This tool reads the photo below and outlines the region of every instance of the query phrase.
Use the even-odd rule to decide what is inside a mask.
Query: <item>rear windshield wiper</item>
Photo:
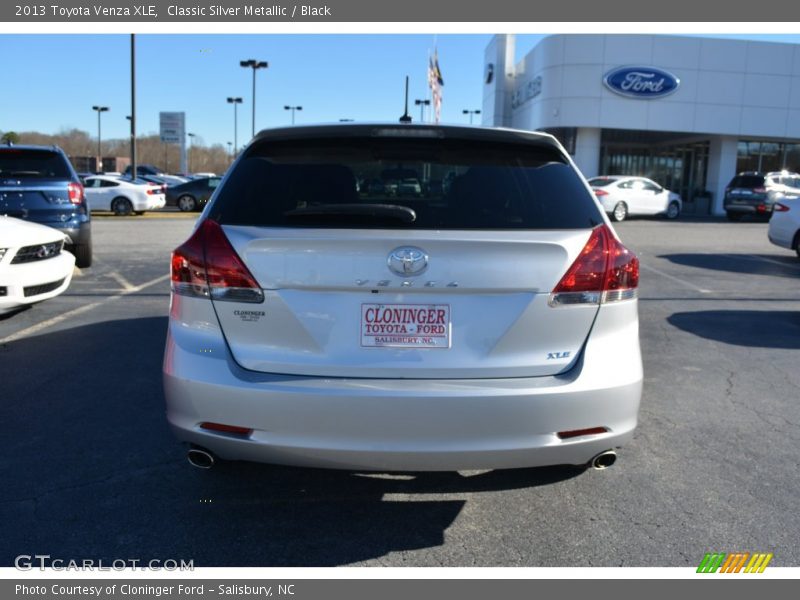
[[[329,205],[315,205],[298,208],[284,212],[284,216],[296,218],[333,216],[347,216],[373,217],[377,219],[395,219],[405,223],[411,223],[415,221],[417,216],[414,210],[405,206],[390,204],[331,204]]]

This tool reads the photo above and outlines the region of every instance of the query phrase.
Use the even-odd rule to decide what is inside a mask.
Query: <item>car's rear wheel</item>
[[[80,244],[72,246],[69,250],[74,254],[76,259],[75,264],[78,268],[83,268],[90,267],[92,263],[92,248],[90,244]]]
[[[618,202],[615,206],[612,212],[612,217],[614,221],[619,222],[625,220],[628,215],[628,210],[627,205],[623,202]]]
[[[190,195],[186,194],[179,197],[177,201],[177,205],[179,209],[183,212],[191,212],[197,209],[197,203],[194,197]]]
[[[727,211],[726,213],[728,221],[737,221],[741,220],[742,216],[742,213],[737,212],[733,211]]]
[[[800,257],[800,231],[798,231],[795,235],[793,245],[795,251],[799,259]]]
[[[671,202],[668,206],[666,213],[666,217],[669,219],[675,219],[679,216],[680,212],[680,208],[677,202]]]
[[[118,197],[113,200],[111,204],[111,208],[115,215],[120,216],[125,216],[129,215],[133,212],[133,208],[132,204],[130,200],[124,197]]]

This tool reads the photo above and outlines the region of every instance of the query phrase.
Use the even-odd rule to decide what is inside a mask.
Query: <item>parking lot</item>
[[[169,252],[189,235],[193,219],[179,214],[157,218],[99,218],[94,221],[95,266],[76,274],[66,294],[0,321],[0,412],[4,485],[0,491],[0,520],[3,524],[1,564],[10,567],[18,554],[46,554],[65,559],[193,559],[196,566],[697,566],[706,552],[774,552],[773,566],[800,566],[798,506],[800,454],[800,260],[766,241],[766,223],[713,220],[632,220],[615,226],[624,241],[641,258],[640,313],[645,382],[639,425],[633,442],[621,450],[616,466],[604,471],[557,468],[483,472],[385,475],[287,468],[232,463],[206,472],[191,468],[165,422],[160,370],[167,322]]]

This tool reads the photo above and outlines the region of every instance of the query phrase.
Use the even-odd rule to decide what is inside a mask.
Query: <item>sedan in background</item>
[[[800,198],[786,198],[774,204],[772,215],[769,223],[768,234],[768,238],[772,244],[795,251],[799,259],[800,257]]]
[[[58,295],[65,291],[69,286],[75,264],[75,256],[63,250],[67,238],[64,233],[49,227],[10,217],[0,216],[0,314],[10,312],[23,306],[40,302]]]
[[[138,215],[150,210],[163,208],[165,204],[165,195],[161,185],[155,184],[139,179],[133,180],[111,176],[102,175],[86,178],[84,186],[86,199],[91,210],[110,211],[121,217],[134,213]]]
[[[670,219],[674,219],[678,217],[682,209],[682,201],[680,195],[664,188],[650,179],[642,177],[616,176],[601,176],[587,180],[606,213],[615,221],[622,221],[629,216],[646,216],[663,215]]]
[[[179,185],[173,186],[167,189],[166,202],[167,206],[177,206],[181,211],[186,212],[201,210],[205,205],[221,181],[221,177],[206,177],[208,178],[195,179]]]

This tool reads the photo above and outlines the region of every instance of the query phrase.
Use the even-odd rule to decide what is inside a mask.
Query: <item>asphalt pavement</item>
[[[640,314],[645,383],[639,424],[634,441],[620,451],[617,464],[604,472],[563,467],[506,471],[380,475],[232,463],[206,472],[191,468],[166,425],[160,372],[167,321],[169,252],[189,235],[192,218],[108,218],[94,220],[95,266],[77,273],[67,294],[0,320],[0,469],[5,484],[0,489],[0,565],[11,566],[19,554],[45,554],[64,559],[193,559],[195,566],[697,566],[706,552],[773,552],[772,566],[800,566],[800,476],[800,259],[767,243],[765,223],[712,220],[633,220],[616,226],[623,240],[642,258]]]

